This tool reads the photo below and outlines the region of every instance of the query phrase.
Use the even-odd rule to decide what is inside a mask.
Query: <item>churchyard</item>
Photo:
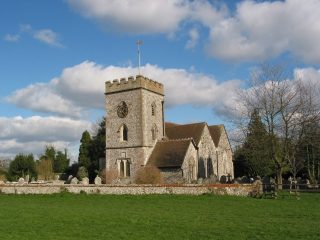
[[[320,193],[301,193],[299,201],[295,196],[288,193],[280,193],[277,199],[259,199],[247,197],[221,196],[209,194],[198,196],[176,195],[141,195],[137,196],[127,195],[122,196],[93,194],[94,195],[62,193],[50,195],[10,195],[0,194],[0,239],[238,239],[319,239],[320,213]]]

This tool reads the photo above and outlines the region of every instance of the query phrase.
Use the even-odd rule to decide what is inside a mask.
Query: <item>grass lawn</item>
[[[0,195],[0,239],[24,239],[28,240],[39,239],[154,239],[233,239],[237,240],[244,239],[320,239],[320,193],[310,194],[302,194],[300,200],[289,196],[277,199],[258,199],[239,197],[206,195],[200,196],[157,195],[135,196],[85,195],[60,194],[54,195]]]

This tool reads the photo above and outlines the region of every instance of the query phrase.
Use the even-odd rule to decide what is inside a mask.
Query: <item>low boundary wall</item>
[[[34,184],[5,184],[0,186],[0,193],[5,194],[51,194],[65,192],[75,193],[100,194],[125,195],[133,195],[156,194],[173,194],[194,195],[211,194],[224,195],[247,196],[254,190],[254,186],[250,184],[222,184],[200,185],[78,185],[66,184],[62,185]]]

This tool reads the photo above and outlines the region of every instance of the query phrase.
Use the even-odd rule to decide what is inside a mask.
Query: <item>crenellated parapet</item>
[[[112,81],[107,81],[105,84],[105,93],[106,95],[118,92],[126,91],[136,89],[140,89],[140,88],[148,90],[157,93],[161,95],[164,95],[164,91],[163,84],[160,83],[152,80],[141,75],[137,75],[136,78],[132,77],[117,79],[116,79]]]

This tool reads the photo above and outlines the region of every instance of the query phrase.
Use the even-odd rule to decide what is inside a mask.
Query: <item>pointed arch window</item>
[[[128,129],[126,125],[124,124],[122,125],[121,126],[119,130],[120,134],[120,141],[128,141]]]

